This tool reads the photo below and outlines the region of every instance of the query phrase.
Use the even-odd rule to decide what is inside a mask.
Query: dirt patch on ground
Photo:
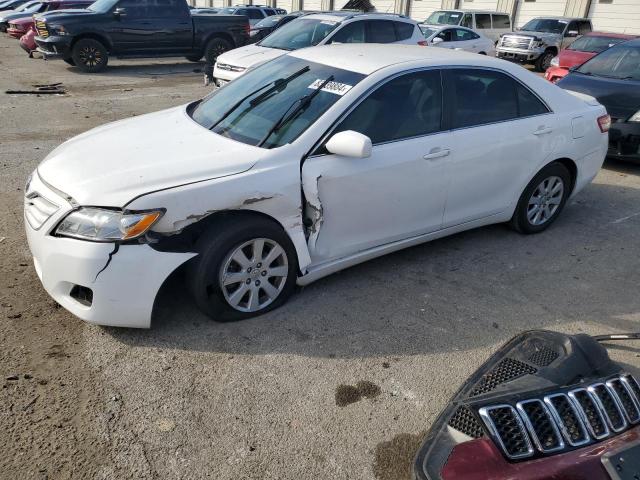
[[[355,386],[351,385],[340,385],[336,388],[335,401],[337,406],[344,407],[350,404],[357,402],[363,398],[367,398],[371,399],[380,395],[381,391],[380,386],[368,381],[359,381]]]
[[[426,434],[426,431],[415,434],[407,434],[405,433],[397,435],[387,442],[382,442],[376,446],[374,464],[373,469],[375,476],[378,480],[411,480],[413,460]]]

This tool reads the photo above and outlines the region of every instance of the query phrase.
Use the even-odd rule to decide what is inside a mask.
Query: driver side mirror
[[[440,37],[434,37],[431,42],[431,43],[435,45],[441,43],[445,41]]]
[[[565,36],[568,37],[577,37],[578,35],[578,31],[572,30],[571,30],[567,32]]]
[[[333,135],[326,144],[326,150],[333,154],[343,156],[355,158],[366,158],[371,155],[372,147],[372,143],[370,138],[360,133],[350,130],[346,130]]]
[[[118,18],[119,19],[126,16],[126,9],[124,8],[118,7],[120,8],[116,8],[113,13],[114,17]]]

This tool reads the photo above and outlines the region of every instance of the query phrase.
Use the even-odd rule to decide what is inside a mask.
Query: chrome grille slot
[[[59,208],[59,206],[48,200],[36,192],[30,192],[25,198],[25,216],[30,226],[36,230],[38,230],[52,215],[56,213]]]
[[[532,439],[537,448],[544,453],[557,451],[564,448],[564,443],[557,427],[549,411],[543,402],[537,399],[517,402],[517,408]]]
[[[610,392],[617,398],[619,406],[621,406],[626,418],[628,422],[634,424],[640,421],[640,410],[631,388],[626,385],[620,377],[606,382],[606,385]]]
[[[638,406],[640,406],[640,386],[637,381],[633,376],[627,374],[620,377],[622,382],[627,386],[632,393],[634,397],[637,402]]]
[[[585,422],[590,433],[594,438],[599,439],[606,438],[609,434],[609,429],[601,411],[593,396],[585,389],[578,389],[569,392],[569,396],[572,400],[578,411],[582,415]]]
[[[590,440],[587,428],[582,418],[574,405],[566,394],[562,393],[546,396],[544,400],[568,444],[572,446],[579,446],[587,444]]]
[[[628,424],[616,399],[603,383],[598,383],[588,387],[589,392],[593,394],[596,402],[601,409],[605,416],[609,426],[613,431],[617,432],[623,430]]]
[[[508,48],[513,48],[529,50],[530,46],[533,39],[528,37],[503,36],[501,42],[501,46]]]
[[[507,404],[480,408],[479,413],[481,418],[507,457],[511,459],[517,459],[529,457],[533,455],[534,451],[521,419],[513,407]]]

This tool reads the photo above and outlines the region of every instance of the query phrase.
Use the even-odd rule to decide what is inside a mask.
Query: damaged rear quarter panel
[[[289,145],[280,148],[277,156],[267,151],[265,158],[261,159],[256,166],[246,172],[151,193],[142,196],[127,204],[126,209],[139,210],[165,208],[167,212],[152,229],[154,232],[169,236],[180,233],[183,229],[217,212],[242,210],[259,212],[267,215],[277,221],[290,237],[298,255],[299,268],[304,272],[310,261],[304,230],[301,211],[300,160],[301,154]],[[293,151],[283,162],[281,150],[286,148]]]

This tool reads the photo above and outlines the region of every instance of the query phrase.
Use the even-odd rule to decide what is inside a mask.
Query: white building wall
[[[640,35],[640,0],[612,0],[611,3],[600,3],[600,0],[592,0],[592,3],[589,15],[592,21],[595,30],[634,34]]]
[[[425,20],[433,11],[441,9],[442,1],[440,0],[410,0],[409,9],[409,16],[417,21],[421,22]]]
[[[540,0],[528,1],[520,0],[514,25],[520,27],[533,18],[541,16],[563,16],[566,8],[566,0]],[[640,0],[630,0],[633,1],[640,1]]]
[[[302,9],[305,10],[319,11],[322,10],[322,0],[302,0]],[[287,8],[287,11],[290,12],[291,10]],[[283,7],[281,8],[285,8],[287,7]]]
[[[460,8],[470,10],[480,10],[497,11],[497,0],[461,0],[460,4]]]

